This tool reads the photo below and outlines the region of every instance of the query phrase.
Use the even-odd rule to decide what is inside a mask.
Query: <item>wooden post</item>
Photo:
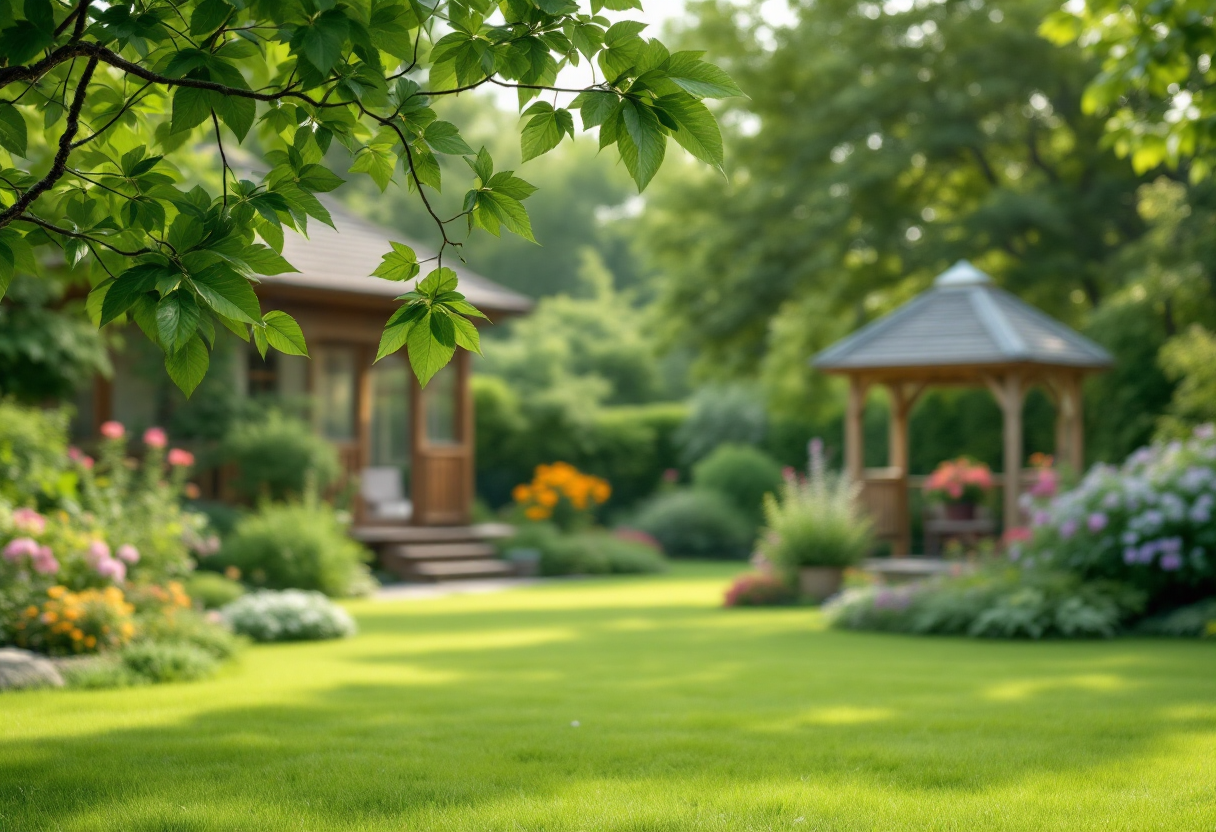
[[[1073,404],[1069,446],[1069,463],[1075,475],[1080,476],[1084,470],[1084,430],[1081,379],[1080,375],[1072,375],[1068,383]]]
[[[1012,370],[1000,383],[1002,394],[999,398],[1003,413],[1004,467],[1003,523],[1006,530],[1020,524],[1018,499],[1020,495],[1023,448],[1022,409],[1024,392],[1020,375]]]
[[[892,556],[903,557],[910,553],[911,533],[908,486],[909,464],[908,430],[909,398],[902,383],[888,384],[890,403],[888,465],[894,472],[897,481],[895,502],[897,533],[893,542]]]
[[[845,422],[845,468],[848,476],[854,483],[862,483],[864,475],[864,444],[863,421],[867,385],[860,377],[850,376]]]

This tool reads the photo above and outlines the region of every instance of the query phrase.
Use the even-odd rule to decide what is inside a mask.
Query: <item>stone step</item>
[[[479,542],[408,544],[392,546],[386,549],[386,554],[405,561],[458,560],[476,560],[493,559],[497,557],[497,550],[490,544]]]
[[[485,559],[481,560],[463,560],[419,562],[411,565],[416,578],[435,581],[453,579],[491,577],[509,577],[516,573],[510,563],[496,559]]]

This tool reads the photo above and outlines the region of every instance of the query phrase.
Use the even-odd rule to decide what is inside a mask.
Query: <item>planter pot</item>
[[[801,595],[816,602],[821,602],[840,591],[843,581],[844,568],[839,566],[814,566],[812,567],[800,567],[799,572],[799,587]]]
[[[505,553],[506,560],[512,564],[516,574],[521,577],[533,577],[539,575],[541,552],[535,549],[525,548],[512,548]]]
[[[976,505],[972,503],[947,503],[945,506],[945,515],[947,519],[954,520],[971,520],[975,519],[976,513]]]

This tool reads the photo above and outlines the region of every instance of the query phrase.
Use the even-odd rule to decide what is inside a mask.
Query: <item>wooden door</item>
[[[470,522],[473,497],[473,451],[472,408],[469,390],[469,354],[459,348],[451,363],[432,378],[425,389],[420,388],[415,380],[411,402],[412,452],[411,494],[413,502],[413,522],[418,525],[458,525]]]

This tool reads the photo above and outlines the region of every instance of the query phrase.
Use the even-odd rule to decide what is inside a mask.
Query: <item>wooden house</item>
[[[393,240],[411,245],[422,259],[432,256],[425,248],[329,204],[336,230],[314,221],[308,238],[288,233],[283,254],[300,272],[264,277],[256,290],[264,310],[280,309],[296,317],[309,344],[310,358],[287,356],[271,350],[264,361],[252,346],[235,342],[242,353],[230,362],[231,381],[239,395],[273,394],[286,399],[306,400],[315,430],[336,446],[347,483],[357,483],[352,534],[380,550],[386,566],[413,576],[494,574],[502,569],[483,542],[499,530],[470,525],[474,497],[473,418],[470,391],[470,355],[462,349],[422,390],[407,364],[403,351],[373,364],[383,325],[400,303],[396,300],[409,286],[370,276]],[[157,393],[147,371],[135,366],[139,358],[117,353],[113,378],[96,381],[83,425],[85,433],[111,418],[137,429],[152,423]],[[461,292],[494,322],[529,311],[531,300],[462,267],[454,257],[443,261],[458,273]]]

